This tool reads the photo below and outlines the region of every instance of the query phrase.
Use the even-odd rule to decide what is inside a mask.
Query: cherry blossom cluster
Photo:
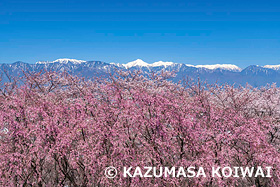
[[[32,74],[28,74],[18,82],[12,82],[3,84],[0,90],[0,186],[158,186],[277,186],[280,182],[279,126],[280,122],[280,89],[274,85],[263,88],[239,87],[224,85],[209,85],[198,82],[183,82],[176,84],[167,80],[171,73],[163,72],[158,75],[152,74],[147,77],[138,72],[131,72],[127,71],[114,73],[109,79],[102,79],[86,80],[63,73],[49,72]],[[144,167],[148,166],[157,168],[164,167],[188,168],[193,167],[192,171],[197,174],[199,168],[203,168],[206,177],[123,177],[119,175],[114,178],[107,178],[104,174],[104,170],[110,166],[114,166],[119,172],[125,167],[138,168],[145,172]],[[234,170],[234,175],[227,177],[218,174],[212,175],[212,168],[246,168],[271,167],[270,177],[263,177],[254,173],[249,176],[233,177],[242,170]]]

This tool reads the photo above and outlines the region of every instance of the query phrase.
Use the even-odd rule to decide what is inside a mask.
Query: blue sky
[[[160,60],[182,63],[197,64],[231,63],[243,67],[253,64],[263,65],[268,64],[280,64],[280,1],[222,0],[192,0],[188,1],[170,0],[129,1],[105,0],[95,1],[77,0],[47,0],[39,0],[35,1],[27,0],[0,0],[0,63],[11,63],[19,60],[32,63],[41,60],[54,60],[58,58],[73,58],[85,60],[98,60],[109,62],[125,63],[140,58],[147,62],[152,62]]]

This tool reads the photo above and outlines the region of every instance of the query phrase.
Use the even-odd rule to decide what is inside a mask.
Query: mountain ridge
[[[18,61],[11,64],[6,64],[4,63],[0,64],[0,72],[2,76],[3,82],[8,81],[7,74],[14,76],[22,76],[24,71],[40,72],[46,70],[51,70],[60,72],[65,71],[71,74],[81,76],[86,78],[99,77],[108,77],[110,73],[113,73],[117,70],[140,70],[145,74],[152,72],[171,71],[175,72],[177,75],[169,80],[176,82],[183,80],[187,77],[196,80],[199,78],[203,81],[206,81],[211,84],[213,83],[224,84],[224,83],[245,86],[247,83],[255,87],[264,86],[268,84],[276,83],[276,85],[280,85],[280,65],[264,65],[266,66],[251,65],[243,69],[233,64],[223,64],[201,65],[195,65],[171,62],[158,61],[153,63],[147,63],[140,59],[124,64],[112,63],[108,63],[101,61],[90,61],[71,59],[64,58],[51,61],[39,61],[34,64]]]

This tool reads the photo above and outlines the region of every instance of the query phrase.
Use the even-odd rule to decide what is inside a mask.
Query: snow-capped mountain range
[[[199,65],[195,65],[180,63],[159,61],[152,63],[147,63],[140,59],[126,63],[121,64],[117,63],[108,63],[100,61],[91,61],[63,58],[52,61],[39,61],[34,64],[22,62],[19,61],[11,64],[0,64],[0,71],[3,81],[8,81],[7,75],[16,76],[22,76],[23,71],[28,71],[37,72],[47,70],[60,71],[65,71],[75,75],[82,76],[87,78],[102,77],[108,77],[109,74],[119,69],[124,70],[133,70],[140,69],[145,74],[150,72],[173,71],[177,74],[171,80],[175,82],[186,79],[187,77],[195,80],[199,78],[203,81],[207,81],[209,83],[225,83],[246,86],[246,82],[255,87],[262,86],[273,83],[280,85],[280,65],[266,65],[264,66],[252,65],[242,69],[236,65],[230,64]]]
[[[151,64],[149,64],[140,59],[137,59],[137,60],[130,62],[126,64],[118,64],[112,63],[110,64],[114,64],[120,67],[121,66],[122,66],[128,69],[128,68],[137,67],[135,66],[144,67],[157,67],[164,66],[165,68],[168,66],[170,66],[176,63],[172,62],[170,62],[158,61]],[[204,68],[213,70],[216,69],[220,69],[233,71],[240,72],[242,69],[235,65],[231,64],[223,64],[205,65],[197,65],[185,64],[186,66],[198,68]]]
[[[39,61],[35,63],[38,64],[44,64],[57,63],[68,64],[66,63],[80,64],[87,61],[82,60],[71,59],[65,58],[61,58],[63,59],[58,59],[54,61]]]
[[[264,68],[272,69],[277,70],[279,70],[280,69],[280,65],[265,65]]]

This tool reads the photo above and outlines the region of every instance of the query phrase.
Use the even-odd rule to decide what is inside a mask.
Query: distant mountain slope
[[[199,65],[194,65],[160,61],[149,64],[140,59],[125,64],[107,63],[100,61],[89,61],[70,59],[59,59],[50,62],[48,61],[40,61],[35,64],[31,64],[19,61],[11,64],[0,64],[0,72],[4,82],[8,81],[7,75],[16,76],[22,76],[24,71],[38,72],[46,70],[51,70],[60,72],[65,71],[71,74],[81,76],[86,78],[99,77],[107,77],[116,70],[141,70],[145,74],[152,72],[168,71],[172,71],[176,72],[176,76],[170,80],[177,82],[184,79],[189,78],[196,80],[199,77],[201,81],[206,81],[211,84],[216,82],[220,84],[226,83],[245,86],[246,82],[255,87],[264,86],[268,84],[276,83],[279,87],[280,83],[280,65],[269,65],[263,66],[252,65],[247,67],[243,70],[237,66],[232,64]]]

